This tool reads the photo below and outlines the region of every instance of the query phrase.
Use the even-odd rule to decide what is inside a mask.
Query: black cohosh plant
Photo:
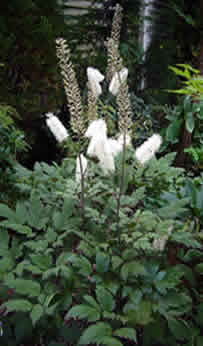
[[[136,150],[130,145],[131,125],[131,108],[127,83],[127,72],[119,56],[118,44],[114,41],[114,32],[106,45],[112,48],[107,71],[112,71],[109,90],[116,97],[119,113],[118,126],[120,133],[117,139],[108,137],[105,119],[98,116],[98,99],[102,90],[100,84],[104,78],[100,72],[92,67],[88,68],[88,105],[84,108],[81,98],[66,42],[62,39],[57,40],[57,51],[70,111],[73,131],[78,140],[75,144],[71,144],[71,137],[53,114],[48,115],[47,124],[59,142],[75,146],[76,154],[74,158],[66,157],[61,166],[36,163],[33,171],[17,166],[16,177],[24,198],[12,209],[4,204],[0,204],[0,238],[0,277],[2,301],[1,310],[4,333],[1,341],[5,343],[12,338],[18,343],[32,340],[50,345],[55,342],[60,344],[123,346],[130,342],[135,345],[149,346],[156,344],[167,346],[200,340],[202,304],[197,300],[198,292],[197,277],[202,274],[201,257],[202,246],[200,234],[194,235],[193,222],[187,222],[187,198],[177,199],[172,205],[163,197],[173,189],[176,181],[183,173],[183,169],[171,167],[175,154],[169,154],[157,160],[154,155],[161,143],[161,137],[155,134]],[[120,30],[115,23],[121,13],[121,8],[117,5],[113,26],[114,30]],[[32,336],[26,334],[27,327],[33,328]],[[191,258],[195,259],[192,263],[194,274],[188,264]],[[199,316],[194,322],[192,317],[194,312]],[[181,245],[181,253],[176,252],[177,246]],[[187,286],[182,283],[187,280]],[[194,286],[196,291],[194,299]]]

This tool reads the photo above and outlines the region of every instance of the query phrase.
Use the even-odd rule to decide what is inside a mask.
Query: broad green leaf
[[[87,276],[91,274],[92,270],[92,266],[90,262],[87,258],[83,256],[79,256],[75,254],[72,254],[68,259],[71,263],[79,269],[79,273],[86,277]]]
[[[9,302],[4,303],[4,306],[7,308],[8,312],[17,311],[28,312],[32,309],[32,305],[29,301],[22,299],[14,299],[12,300],[7,301]]]
[[[97,310],[99,311],[101,310],[100,307],[93,297],[88,295],[86,295],[85,294],[84,299],[86,302]]]
[[[109,267],[110,261],[109,256],[104,253],[100,252],[96,255],[96,272],[101,273],[101,274],[107,272]]]
[[[70,311],[66,314],[65,319],[72,318],[86,319],[90,322],[92,322],[96,321],[100,319],[100,314],[97,309],[94,308],[87,305],[85,305],[81,304],[81,305],[74,306],[74,307],[70,309]]]
[[[16,292],[20,294],[26,295],[30,297],[35,297],[39,295],[41,290],[40,284],[38,282],[30,280],[20,279],[17,279],[19,278],[13,280],[11,279],[6,280],[5,282],[9,288],[15,289]]]
[[[40,269],[45,271],[46,270],[50,269],[51,266],[52,268],[52,256],[50,255],[33,254],[31,255],[30,256],[31,260],[33,264],[39,267]]]
[[[184,109],[185,113],[193,112],[192,111],[192,106],[191,97],[192,96],[188,95],[184,98]]]
[[[166,131],[166,140],[169,141],[174,141],[178,138],[183,121],[183,119],[175,119],[175,120],[171,122]]]
[[[34,305],[34,306],[30,314],[30,315],[33,325],[35,325],[38,320],[42,317],[43,313],[43,307],[39,304],[38,304]]]
[[[25,205],[21,202],[18,202],[16,208],[16,216],[18,220],[18,223],[25,224],[26,224],[26,223],[28,219],[29,218],[27,209]]]
[[[203,275],[203,263],[200,263],[195,266],[195,271],[202,275]]]
[[[104,287],[101,286],[96,288],[96,292],[97,300],[102,308],[102,309],[106,311],[111,312],[114,310],[115,306],[115,301],[111,293],[104,288]]]
[[[186,124],[186,128],[189,133],[192,133],[195,127],[195,118],[192,112],[190,112],[186,114],[185,119]]]
[[[104,337],[103,338],[102,336],[101,341],[100,343],[97,343],[97,345],[101,345],[114,346],[123,346],[123,345],[118,339],[108,336]]]
[[[185,321],[170,318],[169,320],[168,318],[168,326],[173,335],[177,338],[176,339],[182,340],[186,339],[189,332],[188,327],[188,326]]]
[[[4,253],[6,253],[8,251],[9,243],[9,236],[8,231],[4,230],[3,233],[1,230],[0,233],[0,256],[2,255],[3,257]]]
[[[112,330],[109,324],[102,322],[100,322],[96,324],[87,328],[82,335],[79,341],[79,345],[88,345],[92,343],[98,343],[98,340],[100,343],[100,340],[104,337],[112,336]]]
[[[13,268],[14,266],[15,268],[15,263],[12,257],[10,256],[12,255],[6,254],[8,255],[0,259],[0,273],[3,274],[7,272],[10,272]]]
[[[0,204],[0,216],[8,219],[11,223],[15,223],[16,221],[16,215],[14,211],[10,209],[7,205],[3,204]]]
[[[124,307],[124,311],[127,315],[129,319],[130,320],[134,323],[140,324],[141,325],[145,325],[149,324],[152,320],[152,305],[150,301],[141,301],[138,305],[127,303]]]
[[[118,336],[122,338],[126,338],[132,340],[136,343],[137,341],[137,337],[136,330],[132,328],[119,328],[121,329],[117,329],[114,333],[114,335]]]
[[[0,226],[13,230],[18,233],[20,234],[24,234],[28,236],[28,237],[32,236],[33,232],[32,234],[32,229],[30,227],[19,224],[13,223],[9,223],[11,222],[6,220],[1,222],[0,221]]]
[[[197,346],[202,346],[203,344],[203,336],[197,336],[196,345]]]
[[[127,280],[129,276],[134,276],[143,275],[145,274],[145,270],[144,265],[139,262],[135,261],[131,261],[133,262],[126,263],[122,266],[121,271],[121,278],[126,281]]]

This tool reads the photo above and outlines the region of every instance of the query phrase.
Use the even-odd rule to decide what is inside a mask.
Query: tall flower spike
[[[121,133],[122,134],[126,134],[126,135],[130,133],[132,125],[132,111],[131,107],[130,94],[129,94],[127,82],[126,81],[122,83],[121,84],[116,98],[117,106],[118,104],[119,116],[119,129]]]
[[[123,62],[121,57],[120,56],[119,52],[119,48],[118,44],[113,40],[115,39],[109,38],[106,43],[107,49],[107,69],[106,78],[109,83],[112,79],[115,73],[122,70],[123,68]]]
[[[115,43],[119,45],[120,39],[120,34],[122,21],[123,15],[123,9],[118,3],[115,8],[115,10],[112,24],[111,37],[115,42]]]
[[[70,51],[65,40],[61,38],[56,40],[56,50],[57,56],[59,60],[59,65],[61,70],[61,74],[63,79],[65,91],[70,112],[71,116],[71,123],[74,133],[75,131],[80,138],[84,134],[85,130],[85,122],[83,116],[83,110],[80,92],[76,78],[75,71],[74,71],[70,56]]]
[[[59,143],[63,142],[69,136],[67,131],[65,127],[63,125],[58,118],[51,113],[47,113],[46,115],[47,119],[46,118],[46,123],[50,130],[53,134]]]
[[[123,15],[123,11],[122,7],[118,4],[117,3],[115,10],[112,24],[112,28],[110,38],[108,38],[106,43],[108,60],[107,61],[107,70],[106,77],[108,82],[110,82],[115,72],[116,72],[120,71],[123,67],[122,59],[120,57],[119,51],[120,35],[122,19]]]
[[[153,158],[155,154],[158,150],[159,149],[162,142],[162,139],[160,135],[156,134],[153,135],[139,147],[136,150],[135,155],[140,164],[143,164]]]

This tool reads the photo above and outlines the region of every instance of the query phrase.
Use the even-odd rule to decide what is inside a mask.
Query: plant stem
[[[119,194],[117,200],[117,211],[116,215],[117,223],[117,230],[119,246],[121,245],[121,237],[120,220],[120,206],[123,189],[123,185],[125,172],[125,164],[126,146],[126,133],[124,133],[123,149],[122,156],[122,163],[121,172],[120,183]]]
[[[84,214],[85,216],[84,209],[84,175],[83,168],[82,164],[81,153],[79,153],[79,161],[80,167],[81,177],[80,182],[81,180],[81,189],[80,202],[81,212],[81,216],[84,222]]]

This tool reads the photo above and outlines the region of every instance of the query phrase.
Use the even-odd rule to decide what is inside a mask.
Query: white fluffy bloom
[[[123,150],[124,136],[122,133],[117,140],[113,139],[108,139],[108,141],[110,145],[112,152],[114,158],[117,155]],[[126,146],[129,146],[131,143],[131,139],[129,135],[127,133],[126,136]]]
[[[88,67],[87,70],[87,74],[90,87],[92,91],[95,96],[96,97],[97,97],[102,93],[102,89],[100,83],[104,80],[104,76],[96,69],[91,67]]]
[[[87,154],[91,157],[97,157],[99,160],[101,166],[105,173],[109,173],[107,172],[115,170],[113,155],[110,144],[107,137],[107,127],[105,121],[101,119],[97,120],[94,120],[89,126],[85,134],[86,137],[91,138],[90,141],[87,151]]]
[[[64,140],[69,136],[67,131],[65,127],[63,125],[58,118],[51,113],[47,113],[46,115],[47,119],[46,118],[46,123],[50,130],[53,134],[59,143],[60,143]]]
[[[77,157],[76,162],[76,181],[78,184],[81,180],[81,175],[86,173],[88,162],[84,155],[81,154],[81,159],[82,169],[81,171],[79,156]]]
[[[128,70],[127,68],[123,68],[120,72],[116,72],[113,77],[110,84],[109,89],[110,92],[114,95],[116,95],[118,93],[121,83],[125,82],[128,76]]]
[[[108,142],[110,146],[113,157],[114,157],[119,154],[122,150],[122,144],[118,142],[120,141],[113,139],[109,138],[111,139],[108,139]]]
[[[92,121],[88,127],[88,128],[85,134],[85,137],[91,138],[96,135],[101,134],[101,133],[106,135],[107,137],[107,128],[106,123],[103,119],[100,119]]]
[[[153,135],[139,147],[136,150],[135,155],[137,160],[142,164],[143,164],[152,158],[158,150],[162,142],[162,139],[160,135],[156,134]]]

